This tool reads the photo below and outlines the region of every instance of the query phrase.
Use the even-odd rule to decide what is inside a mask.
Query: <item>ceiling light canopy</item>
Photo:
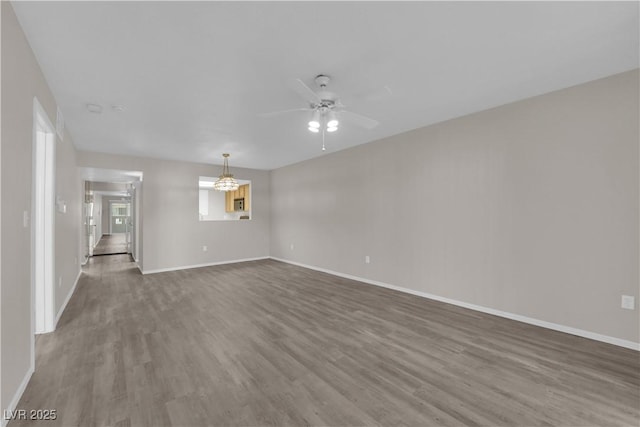
[[[239,184],[236,179],[234,179],[232,174],[230,174],[228,163],[228,158],[231,156],[227,153],[223,153],[224,162],[223,167],[223,171],[213,186],[215,190],[224,192],[237,190],[239,188]]]

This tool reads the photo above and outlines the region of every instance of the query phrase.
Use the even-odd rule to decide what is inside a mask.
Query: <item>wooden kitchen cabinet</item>
[[[246,184],[241,187],[244,187],[243,192],[244,190],[244,211],[246,212],[250,211],[250,189],[249,184]]]
[[[228,213],[234,212],[234,199],[244,198],[244,211],[250,211],[250,191],[249,184],[239,186],[238,190],[226,192],[225,197],[225,211]]]
[[[233,194],[234,192],[229,191],[225,193],[225,212],[229,213],[234,211],[234,201]]]

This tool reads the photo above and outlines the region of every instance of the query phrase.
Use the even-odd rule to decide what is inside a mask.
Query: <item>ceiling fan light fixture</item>
[[[311,120],[308,123],[310,129],[313,128],[319,129],[321,125],[320,122],[320,114],[318,110],[317,109],[313,111],[313,112]]]
[[[337,129],[339,122],[337,119],[335,112],[333,110],[329,110],[327,114],[327,124],[326,122],[327,129],[331,128],[335,128]]]
[[[228,153],[223,154],[224,161],[222,174],[218,178],[213,185],[213,188],[218,191],[222,191],[224,192],[237,190],[239,188],[239,184],[230,172],[228,164],[228,159],[230,156]]]
[[[379,124],[376,120],[348,111],[336,94],[328,90],[328,86],[331,80],[329,76],[320,73],[314,80],[320,90],[313,90],[300,79],[296,79],[296,85],[292,88],[307,101],[307,108],[300,108],[270,113],[262,114],[263,117],[289,112],[300,111],[309,111],[308,131],[315,134],[322,133],[323,150],[325,150],[324,143],[326,133],[338,132],[341,120],[337,117],[367,129],[372,129]],[[391,90],[385,86],[385,91],[391,95]]]

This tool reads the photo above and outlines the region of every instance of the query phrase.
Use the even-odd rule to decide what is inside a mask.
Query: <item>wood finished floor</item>
[[[57,409],[58,420],[32,424],[74,426],[200,426],[325,425],[332,426],[527,425],[600,426],[619,425],[638,426],[640,421],[640,360],[637,352],[492,316],[269,260],[142,276],[126,256],[92,258],[54,334],[38,336],[36,370],[17,408],[26,409]],[[28,422],[12,421],[9,426],[32,425]]]
[[[126,233],[117,233],[115,234],[107,235],[103,235],[93,250],[93,255],[101,255],[120,254],[127,253],[128,247],[126,240]]]

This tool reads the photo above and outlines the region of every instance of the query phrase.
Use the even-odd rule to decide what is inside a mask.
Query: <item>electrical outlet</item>
[[[294,251],[292,250],[294,250],[294,245],[292,242],[290,245],[290,250]]]
[[[206,246],[202,246],[202,250],[203,252],[207,252],[208,251],[208,247],[205,245]]]
[[[27,210],[23,211],[23,227],[28,229],[30,220],[29,214],[29,211],[25,211]]]
[[[630,310],[634,310],[635,308],[635,297],[633,296],[626,295],[622,295],[621,302],[621,308]]]
[[[78,259],[76,256],[74,259],[74,266],[77,265],[78,261]]]
[[[60,288],[62,284],[62,276],[60,276],[58,280],[58,287]]]
[[[370,256],[366,255],[365,258],[365,263],[368,264],[370,263]]]

